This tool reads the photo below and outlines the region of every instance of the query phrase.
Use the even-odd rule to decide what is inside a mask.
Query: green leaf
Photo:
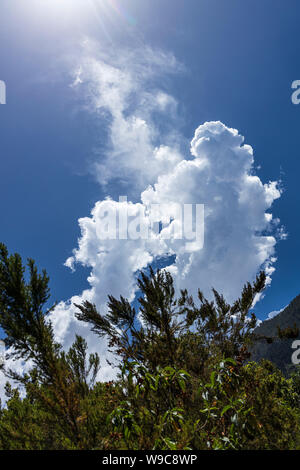
[[[227,412],[225,411],[229,411],[228,410],[233,408],[232,405],[228,404],[230,405],[227,405],[223,408],[221,413],[221,417]]]

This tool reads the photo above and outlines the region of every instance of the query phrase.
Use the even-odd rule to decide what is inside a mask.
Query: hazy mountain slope
[[[258,361],[263,358],[270,360],[275,363],[285,374],[292,365],[291,358],[293,351],[291,346],[294,340],[292,339],[281,340],[277,339],[271,344],[267,344],[266,341],[261,341],[256,344],[253,349],[251,359],[252,360]],[[292,327],[296,324],[300,331],[300,295],[298,295],[284,310],[272,319],[265,320],[255,331],[258,335],[262,335],[270,337],[273,337],[277,335],[277,325],[282,329],[289,327]]]

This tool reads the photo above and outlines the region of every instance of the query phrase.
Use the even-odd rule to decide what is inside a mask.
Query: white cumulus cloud
[[[173,275],[177,289],[186,288],[195,295],[199,287],[209,298],[212,286],[222,292],[229,302],[238,297],[244,283],[253,280],[260,269],[265,268],[270,284],[275,262],[276,233],[283,233],[278,219],[274,219],[271,212],[273,203],[282,194],[276,181],[264,183],[255,173],[253,151],[236,129],[230,128],[218,121],[201,124],[195,131],[189,151],[183,152],[186,141],[176,127],[179,120],[177,100],[158,85],[166,75],[182,69],[172,55],[148,48],[131,52],[123,51],[117,55],[113,50],[110,55],[95,52],[95,46],[88,44],[74,77],[74,87],[84,94],[87,108],[106,129],[108,134],[107,144],[95,159],[93,169],[99,182],[105,187],[109,182],[115,194],[128,196],[128,200],[107,198],[96,203],[89,216],[79,219],[81,235],[71,257],[64,264],[74,270],[77,263],[90,268],[89,282],[90,288],[74,296],[67,302],[61,302],[51,314],[56,337],[66,347],[70,346],[76,333],[86,337],[91,352],[98,350],[102,359],[101,380],[110,377],[115,373],[104,361],[109,357],[106,341],[98,338],[90,332],[89,327],[76,320],[74,304],[87,300],[95,303],[101,312],[105,312],[108,294],[127,297],[131,302],[135,298],[137,273],[159,258],[172,259],[167,267]],[[178,221],[171,219],[160,233],[153,229],[153,214],[149,209],[158,203],[161,209],[157,220],[164,221],[168,219],[168,210],[175,205],[204,205],[204,245],[200,242],[192,245],[175,236]],[[118,222],[110,228],[117,236],[103,238],[106,213],[116,214]],[[125,220],[128,214],[130,222],[129,237],[120,226],[120,217]],[[141,226],[134,225],[138,214]],[[139,234],[147,233],[148,237]]]
[[[159,257],[173,254],[176,258],[175,262],[167,268],[172,272],[178,289],[187,287],[194,296],[200,287],[208,297],[212,286],[221,291],[232,302],[239,294],[244,283],[248,280],[253,280],[259,269],[265,268],[269,276],[269,283],[274,270],[276,238],[269,232],[273,223],[270,211],[273,201],[281,196],[275,181],[264,185],[253,173],[253,152],[250,146],[244,144],[244,138],[234,129],[229,128],[220,122],[207,122],[197,128],[191,143],[191,155],[177,161],[169,171],[161,174],[140,195],[140,202],[106,200],[97,202],[90,216],[79,220],[82,235],[72,257],[67,260],[66,265],[72,268],[78,263],[91,268],[89,279],[90,289],[82,293],[81,300],[87,299],[95,303],[103,313],[106,309],[107,295],[124,296],[132,301],[136,293],[136,273]],[[117,214],[118,218],[129,214],[129,219],[139,214],[146,227],[151,227],[151,216],[148,210],[154,204],[167,208],[174,204],[205,204],[205,233],[204,246],[190,251],[185,239],[176,239],[172,230],[170,238],[164,238],[163,231],[156,233],[149,229],[148,238],[136,235],[123,240],[118,223],[114,227],[116,237],[104,239],[104,214],[108,212]],[[78,322],[74,318],[74,302],[78,303],[78,297],[74,297],[68,305],[62,303],[52,315],[59,339],[64,342],[78,330]],[[94,348],[101,343],[98,338],[95,345],[95,338],[85,329],[85,336],[89,336]],[[173,224],[172,219],[166,230]]]

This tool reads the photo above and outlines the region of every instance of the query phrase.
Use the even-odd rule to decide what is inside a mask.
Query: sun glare
[[[86,35],[96,33],[100,37],[106,38],[111,42],[111,37],[115,32],[129,30],[136,25],[136,20],[122,2],[122,0],[26,0],[22,5],[24,23],[29,22],[33,31],[42,31],[44,35],[58,39],[61,33],[65,37],[74,37],[80,33]]]
[[[84,8],[84,6],[87,6],[88,1],[80,0],[38,0],[37,3],[42,7],[50,12],[52,11],[56,14],[72,14],[76,13],[80,9]]]
[[[95,11],[101,10],[101,13],[109,16],[115,14],[130,24],[135,24],[135,20],[129,13],[120,0],[30,0],[35,2],[36,8],[40,10],[43,9],[44,14],[53,14],[57,16],[74,16],[78,15],[81,16],[86,13],[91,14],[95,14]]]
[[[22,8],[24,11],[24,19],[27,18],[33,25],[43,29],[45,32],[54,30],[55,29],[58,31],[67,26],[71,28],[78,28],[78,25],[84,25],[86,21],[93,19],[94,4],[100,9],[106,0],[26,0],[26,2],[22,3]]]

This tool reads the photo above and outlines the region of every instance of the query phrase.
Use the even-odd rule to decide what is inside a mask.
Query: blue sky
[[[196,128],[207,121],[221,121],[230,128],[235,128],[253,148],[257,173],[263,183],[282,180],[283,194],[272,206],[273,217],[279,217],[288,234],[287,239],[276,244],[276,270],[272,276],[272,283],[265,296],[256,306],[257,315],[263,319],[268,312],[279,309],[299,294],[299,245],[300,231],[298,211],[299,203],[299,135],[300,107],[291,103],[291,82],[300,78],[299,45],[298,38],[300,5],[296,0],[187,0],[97,0],[97,16],[91,2],[79,0],[26,0],[2,0],[0,8],[0,79],[7,83],[7,104],[0,107],[1,174],[0,197],[0,238],[10,250],[35,259],[40,267],[45,267],[50,275],[53,300],[66,300],[88,287],[87,276],[91,269],[78,266],[74,274],[63,265],[76,246],[80,231],[77,220],[88,216],[96,201],[103,200],[107,194],[121,194],[116,180],[104,189],[97,181],[91,165],[96,150],[101,161],[108,133],[104,122],[85,108],[85,99],[71,86],[73,69],[77,67],[82,41],[87,38],[96,42],[108,57],[111,52],[147,48],[172,54],[183,67],[178,73],[166,73],[151,79],[178,102],[178,114],[176,121],[184,142],[192,139]],[[164,121],[157,116],[159,129],[163,129]]]

